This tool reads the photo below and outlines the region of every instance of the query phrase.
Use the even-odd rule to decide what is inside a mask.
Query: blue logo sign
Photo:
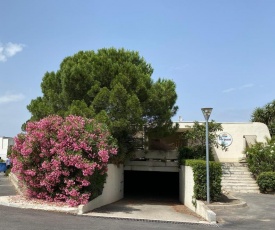
[[[231,145],[233,141],[232,136],[228,133],[222,133],[218,135],[218,143],[219,145],[227,147]]]

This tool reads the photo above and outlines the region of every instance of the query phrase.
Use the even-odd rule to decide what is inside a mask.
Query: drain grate
[[[214,227],[219,227],[219,225],[218,224],[208,223],[203,223],[187,222],[169,221],[162,220],[158,220],[142,219],[130,218],[112,217],[94,216],[89,216],[89,217],[101,219],[109,219],[120,220],[129,221],[146,222],[152,222],[163,223],[174,224],[181,225],[179,224],[186,225],[204,225]]]

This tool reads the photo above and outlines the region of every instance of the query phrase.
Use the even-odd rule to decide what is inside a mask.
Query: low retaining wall
[[[21,195],[25,194],[24,193],[24,191],[23,193],[24,189],[23,187],[19,185],[19,182],[17,177],[14,173],[10,172],[9,174],[9,178],[10,180],[14,186],[17,192]]]
[[[206,220],[211,223],[216,223],[216,214],[201,201],[194,198],[194,191],[193,193],[194,183],[193,172],[192,167],[188,166],[182,166],[181,165],[179,179],[180,177],[180,202],[182,203],[191,210],[195,212]]]
[[[78,214],[82,214],[103,206],[117,201],[123,198],[124,194],[124,170],[123,165],[117,166],[109,163],[108,168],[108,175],[106,181],[102,194],[96,198],[85,205],[80,205],[79,208]]]
[[[78,208],[78,214],[82,214],[90,211],[100,207],[117,201],[123,198],[124,194],[124,170],[123,165],[117,166],[112,164],[108,164],[108,174],[104,188],[102,194],[98,197],[91,201],[85,205],[79,205]],[[11,181],[19,194],[23,195],[24,188],[22,188],[19,184],[18,179],[15,174],[11,173],[9,175],[10,182]]]

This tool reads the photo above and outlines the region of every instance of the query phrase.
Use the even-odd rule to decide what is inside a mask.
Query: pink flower
[[[36,172],[33,170],[25,170],[24,173],[25,175],[34,176],[36,175]]]
[[[109,158],[108,151],[103,149],[101,150],[99,150],[98,154],[101,158],[102,162],[107,163]]]
[[[81,181],[82,186],[89,186],[90,184],[90,182],[84,179],[85,180]]]
[[[12,171],[18,175],[20,182],[25,184],[29,196],[50,201],[57,201],[66,202],[72,206],[88,203],[94,189],[90,187],[94,173],[97,172],[96,176],[105,176],[107,169],[107,164],[111,155],[117,154],[117,147],[111,142],[112,138],[104,125],[98,123],[94,120],[75,116],[69,116],[64,119],[61,117],[53,115],[36,122],[28,122],[26,128],[26,134],[19,134],[15,139],[15,144],[12,150],[11,158],[13,165]]]

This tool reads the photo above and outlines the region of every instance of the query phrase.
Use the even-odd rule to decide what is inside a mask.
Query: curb
[[[0,199],[0,205],[11,207],[26,209],[30,209],[48,211],[62,212],[66,213],[77,214],[78,212],[78,208],[62,207],[55,206],[51,206],[40,204],[36,204],[22,203],[10,202],[9,199],[13,196],[1,196]]]
[[[239,208],[246,207],[247,205],[247,203],[241,199],[235,197],[231,195],[232,198],[240,201],[238,202],[240,203],[234,204],[219,204],[215,205],[213,204],[211,205],[212,204],[206,205],[212,210],[222,209],[233,208]]]
[[[127,217],[120,217],[110,216],[112,217],[106,216],[97,216],[86,214],[81,214],[82,216],[89,217],[97,218],[102,219],[106,219],[123,220],[134,221],[145,222],[149,222],[166,223],[175,224],[192,225],[202,225],[214,227],[219,227],[217,223],[212,223],[205,221],[194,222],[182,221],[163,220],[153,219],[135,218]]]
[[[247,205],[247,203],[243,201],[240,201],[242,202],[238,204],[226,205],[208,205],[208,207],[212,210],[222,209],[233,208],[237,208],[246,207]]]

